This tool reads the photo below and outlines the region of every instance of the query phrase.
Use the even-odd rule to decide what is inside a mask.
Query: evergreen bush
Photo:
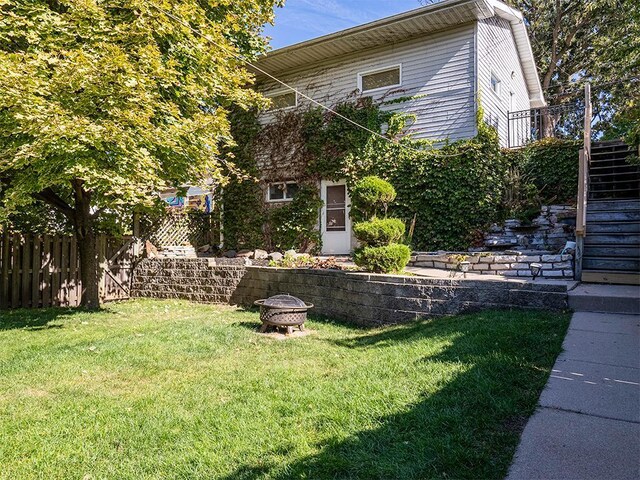
[[[356,182],[353,186],[350,193],[352,204],[352,210],[355,214],[356,220],[372,218],[380,212],[386,213],[388,206],[396,197],[396,192],[392,184],[376,176],[367,176]]]
[[[405,224],[399,219],[393,218],[379,219],[375,218],[369,221],[359,222],[354,225],[353,229],[355,237],[363,244],[374,247],[387,245],[401,240],[405,232]]]
[[[411,252],[408,245],[393,243],[388,245],[373,247],[365,246],[356,250],[354,254],[354,261],[357,265],[375,273],[394,273],[401,272],[405,267],[410,259]]]
[[[395,189],[390,183],[378,177],[368,176],[355,183],[351,191],[352,199],[352,205],[351,216],[357,219],[369,219],[354,224],[354,234],[362,246],[354,252],[354,262],[368,271],[376,273],[390,273],[402,271],[409,261],[411,252],[408,246],[396,243],[404,236],[405,226],[401,219],[393,218],[378,219],[375,215],[383,208],[385,213],[389,205],[396,197]]]

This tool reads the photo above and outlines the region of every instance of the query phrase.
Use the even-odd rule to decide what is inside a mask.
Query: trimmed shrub
[[[356,182],[353,186],[350,193],[352,204],[352,210],[355,214],[356,220],[361,220],[374,217],[379,211],[383,211],[386,215],[387,206],[396,198],[396,192],[393,186],[388,182],[378,177],[372,176],[367,176]]]
[[[359,266],[364,268],[368,271],[379,273],[390,273],[401,272],[405,267],[410,259],[411,252],[408,246],[401,244],[391,244],[389,245],[374,247],[364,247],[357,250],[354,254],[354,262]]]
[[[382,246],[397,242],[403,237],[405,230],[405,224],[399,219],[394,218],[380,219],[375,218],[369,221],[356,223],[353,228],[355,236],[362,244],[369,246]]]

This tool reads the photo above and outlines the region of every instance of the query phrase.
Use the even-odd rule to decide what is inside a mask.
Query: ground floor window
[[[284,201],[291,201],[295,196],[298,190],[298,184],[294,182],[281,182],[279,183],[273,183],[269,185],[268,190],[268,194],[267,198],[269,202]]]

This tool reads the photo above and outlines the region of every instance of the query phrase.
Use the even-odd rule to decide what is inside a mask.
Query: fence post
[[[41,235],[33,235],[32,267],[31,268],[32,272],[31,291],[31,307],[36,309],[39,305],[40,295],[40,271],[42,258],[41,257]]]
[[[70,240],[70,262],[69,271],[70,284],[69,293],[69,306],[78,306],[79,302],[78,278],[78,266],[77,243],[75,235],[73,235]]]
[[[45,234],[43,237],[42,260],[42,307],[45,308],[50,306],[51,298],[50,285],[51,287],[51,239],[49,235]]]
[[[11,307],[15,308],[19,307],[20,281],[21,251],[21,236],[18,234],[14,234],[12,240],[12,268],[11,281],[12,285],[11,302]]]
[[[102,300],[106,293],[106,269],[108,268],[107,249],[107,243],[105,234],[100,234],[97,239],[98,250],[99,286],[99,296]]]
[[[0,308],[8,308],[9,304],[9,266],[11,261],[9,243],[9,235],[6,231],[2,233],[2,242],[0,254],[1,267],[0,280]]]

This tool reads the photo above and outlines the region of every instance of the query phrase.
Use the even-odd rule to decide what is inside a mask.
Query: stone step
[[[595,312],[628,314],[640,314],[640,288],[633,285],[604,285],[583,283],[569,292],[569,307],[576,312]]]

